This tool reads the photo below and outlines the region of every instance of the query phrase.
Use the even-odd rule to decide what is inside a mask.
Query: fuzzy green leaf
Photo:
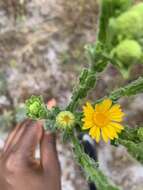
[[[118,145],[120,144],[126,147],[129,153],[137,160],[141,163],[143,164],[143,147],[142,149],[143,145],[143,127],[137,128],[138,127],[133,128],[125,127],[125,131],[124,129],[120,135],[119,134],[119,139],[116,139],[115,141],[115,145],[118,144]]]
[[[143,164],[143,142],[139,143],[134,143],[133,141],[120,139],[119,140],[118,139],[119,143],[126,147],[129,153],[136,159],[141,163]]]

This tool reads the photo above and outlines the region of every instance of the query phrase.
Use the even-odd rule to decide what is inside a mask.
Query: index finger
[[[44,132],[43,139],[42,137],[40,149],[41,155],[41,164],[43,168],[46,172],[50,172],[49,171],[52,173],[53,172],[59,174],[60,172],[60,166],[57,153],[56,144],[56,138],[55,134],[48,132]]]
[[[2,151],[3,153],[7,152],[10,147],[13,146],[14,142],[15,141],[17,140],[15,139],[19,139],[17,138],[21,136],[18,134],[21,134],[24,129],[25,128],[21,126],[27,125],[32,121],[28,120],[24,120],[24,121],[16,126],[9,134],[6,140]]]

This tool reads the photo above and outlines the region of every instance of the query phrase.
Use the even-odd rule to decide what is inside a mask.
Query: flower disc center
[[[98,127],[103,127],[108,125],[109,121],[109,119],[106,113],[101,113],[97,112],[99,113],[94,113],[94,119],[93,117],[95,125],[100,126]]]
[[[69,116],[67,115],[63,117],[64,122],[66,122],[68,124],[70,121],[71,120]]]

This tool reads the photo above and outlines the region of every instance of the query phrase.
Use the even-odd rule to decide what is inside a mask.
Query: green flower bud
[[[143,3],[139,3],[135,5],[129,10],[138,12],[143,15]]]
[[[69,111],[63,111],[59,113],[56,118],[56,125],[57,125],[59,129],[64,129],[62,130],[66,129],[70,130],[74,127],[75,121],[75,116]]]
[[[140,12],[136,11],[130,11],[132,10],[128,11],[122,14],[118,17],[116,18],[118,19],[115,19],[114,25],[112,25],[113,30],[118,34],[116,35],[120,35],[124,37],[128,37],[129,38],[134,37],[138,38],[142,36],[143,32],[143,23],[142,14]]]
[[[27,100],[26,101],[26,106],[27,114],[30,118],[37,119],[43,119],[45,118],[47,114],[47,110],[44,104],[43,100],[41,96],[32,96]]]
[[[137,135],[141,142],[142,141],[143,143],[143,127],[140,127],[137,132]]]
[[[116,55],[119,60],[123,63],[125,63],[125,65],[129,65],[137,61],[141,58],[142,54],[142,50],[140,45],[137,41],[133,40],[125,40],[121,41],[117,47],[113,50],[115,55]]]

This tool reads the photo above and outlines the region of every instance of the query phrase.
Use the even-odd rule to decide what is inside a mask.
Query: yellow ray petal
[[[114,127],[114,128],[119,134],[124,128],[125,127],[121,125],[121,124],[113,122],[111,122],[110,125]]]
[[[101,130],[107,137],[111,139],[112,137],[109,133],[109,131],[107,127],[103,127]]]
[[[86,110],[85,111],[87,110],[91,112],[94,112],[94,110],[92,106],[88,101],[86,104],[86,106],[82,107]]]
[[[106,100],[102,100],[104,101],[100,103],[95,106],[95,110],[98,112],[104,112],[109,110],[112,104],[112,101],[109,99],[104,99]]]
[[[110,120],[113,121],[118,122],[122,122],[123,120],[123,116],[118,117],[112,116],[110,116]]]
[[[109,115],[110,120],[119,122],[123,121],[124,117],[124,114],[117,115],[113,114],[114,115]]]
[[[89,128],[93,127],[93,123],[89,121],[86,121],[83,125],[82,129],[85,130],[89,129]]]
[[[111,134],[109,129],[108,131],[108,127],[104,127],[103,126],[102,131],[104,131],[104,132],[108,138],[110,138],[112,141],[114,138],[114,136],[112,132]]]
[[[95,106],[95,110],[96,112],[100,112],[101,110],[101,104],[96,104]]]
[[[88,118],[88,120],[92,120],[93,114],[94,114],[94,110],[92,106],[88,101],[86,104],[87,105],[83,107],[84,116],[84,120],[85,122]]]
[[[103,139],[107,144],[108,140],[108,137],[104,131],[103,129],[102,131],[102,135]]]
[[[104,102],[101,103],[101,108],[104,112],[105,111],[109,110],[112,104],[112,101],[110,99],[106,99],[102,101]]]
[[[100,129],[99,128],[95,126],[96,127],[92,127],[89,132],[89,134],[92,138],[96,140],[96,142],[99,142],[100,138]]]
[[[122,122],[123,121],[123,117],[112,117],[111,121],[120,122]]]
[[[110,113],[109,111],[109,114],[110,116],[121,117],[125,116],[125,113],[120,110]]]
[[[120,105],[118,104],[113,105],[110,109],[109,112],[110,113],[112,114],[113,113],[118,113],[122,112],[121,109]]]
[[[113,106],[112,107],[109,111],[109,116],[110,120],[118,122],[121,122],[122,121],[125,114],[123,113],[120,107],[121,106],[117,104]]]
[[[112,125],[109,125],[108,128],[109,133],[112,137],[114,140],[114,138],[118,138],[117,132],[116,131]]]

